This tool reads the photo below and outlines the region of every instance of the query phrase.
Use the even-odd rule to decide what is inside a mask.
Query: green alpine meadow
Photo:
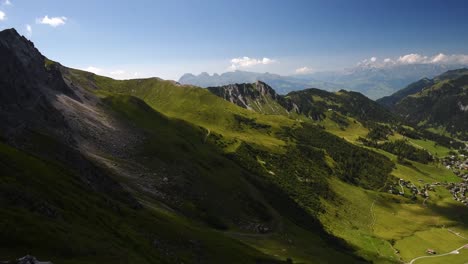
[[[131,264],[176,263],[289,264],[293,263],[466,264],[468,260],[468,60],[466,5],[464,1],[428,2],[318,1],[257,1],[233,3],[225,1],[135,1],[132,12],[130,3],[85,1],[79,4],[53,1],[30,4],[7,0],[0,3],[0,264]],[[452,26],[448,18],[459,19],[453,33],[431,43],[402,38],[395,35],[426,32],[426,26],[396,10],[418,11],[423,11]],[[348,63],[350,56],[336,57],[346,49],[349,54],[378,54],[342,71],[331,61]],[[403,20],[386,23],[357,15],[381,8]],[[381,39],[366,44],[354,39],[352,32],[367,40],[367,34],[378,30]],[[322,20],[328,33],[313,29],[313,15]],[[389,50],[405,43],[410,49],[420,44],[421,50],[398,56],[409,49]],[[216,66],[223,74],[186,73]],[[333,9],[341,15],[334,23],[327,16]],[[421,55],[432,50],[444,50],[447,54]],[[118,13],[132,21],[122,22],[113,16]],[[147,22],[144,34],[135,24]],[[388,35],[395,36],[394,42],[381,42]],[[286,47],[276,33],[291,41]],[[224,66],[221,58],[227,58],[239,53]],[[174,82],[171,71],[183,77]],[[234,38],[223,31],[242,34]],[[321,39],[312,39],[312,33],[321,34]],[[157,65],[166,65],[160,76]],[[310,55],[305,48],[323,55]],[[440,30],[436,23],[430,30]],[[298,67],[290,72],[285,67]]]

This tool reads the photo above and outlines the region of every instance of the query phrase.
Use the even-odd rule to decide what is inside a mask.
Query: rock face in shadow
[[[74,170],[76,174],[89,188],[110,194],[115,198],[136,208],[141,206],[122,187],[91,162],[85,154],[87,150],[82,147],[87,145],[84,139],[92,137],[92,135],[84,133],[78,129],[77,120],[86,120],[86,112],[82,109],[98,109],[99,99],[80,88],[71,85],[69,81],[65,79],[62,73],[66,68],[45,58],[35,47],[33,43],[17,33],[16,29],[9,29],[0,32],[0,56],[2,60],[0,67],[0,140],[10,145],[46,159],[57,161]],[[95,127],[101,127],[100,123],[95,120]],[[82,107],[70,107],[77,104]],[[105,111],[101,112],[106,115]],[[93,131],[101,131],[97,129]]]
[[[52,262],[46,261],[41,261],[37,260],[34,256],[26,255],[26,256],[19,258],[16,263],[19,264],[53,264]]]
[[[48,70],[45,64],[47,61],[34,46],[32,42],[21,36],[13,29],[11,29],[0,32],[0,56],[2,59],[0,66],[0,118],[4,121],[0,124],[2,136],[10,143],[21,146],[22,134],[30,130],[47,130],[55,136],[68,143],[72,143],[71,137],[65,133],[67,125],[63,117],[58,110],[52,106],[51,99],[56,93],[62,93],[73,97],[73,92],[68,88],[62,78],[60,73],[56,67],[52,67]]]

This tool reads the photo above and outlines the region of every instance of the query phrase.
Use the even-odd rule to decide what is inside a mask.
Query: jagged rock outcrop
[[[275,90],[264,82],[256,81],[255,83],[233,84],[217,87],[212,87],[206,88],[214,94],[230,102],[247,109],[267,114],[283,114],[287,113],[286,109],[288,104],[287,100],[282,96],[277,94]]]

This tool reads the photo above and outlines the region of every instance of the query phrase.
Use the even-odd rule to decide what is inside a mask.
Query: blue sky
[[[186,72],[198,73],[204,71],[218,73],[236,69],[284,74],[305,73],[315,71],[336,70],[354,66],[358,63],[383,63],[384,58],[392,62],[420,62],[431,63],[439,60],[435,57],[441,53],[445,56],[440,61],[450,62],[468,59],[464,54],[468,54],[468,1],[373,0],[279,1],[272,0],[202,1],[192,0],[150,1],[40,0],[0,0],[0,29],[13,27],[32,40],[44,55],[67,66],[91,70],[117,78],[145,77],[154,76],[170,79],[176,79]]]

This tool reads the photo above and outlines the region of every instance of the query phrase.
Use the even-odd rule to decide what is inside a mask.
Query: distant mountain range
[[[372,99],[376,99],[390,95],[413,82],[425,78],[432,78],[449,70],[460,68],[466,65],[421,64],[400,64],[396,65],[389,65],[381,67],[366,65],[356,67],[342,71],[331,72],[318,72],[309,74],[285,76],[268,73],[259,73],[243,71],[225,72],[227,73],[210,75],[207,73],[202,73],[198,75],[189,74],[184,74],[178,81],[183,84],[189,84],[202,87],[219,86],[238,83],[252,83],[258,80],[266,83],[273,87],[280,94],[286,94],[292,91],[302,90],[308,88],[317,88],[329,91],[337,91],[341,89],[356,91],[361,93]]]
[[[301,76],[285,76],[269,73],[260,73],[236,70],[238,71],[228,72],[220,74],[216,74],[211,75],[205,72],[198,75],[196,75],[189,73],[185,74],[179,79],[179,83],[184,84],[188,84],[206,88],[207,87],[221,86],[239,83],[253,83],[257,81],[261,81],[266,83],[273,87],[279,94],[286,94],[291,91],[301,90],[312,87],[318,87],[330,91],[339,90],[341,87],[335,84],[317,80],[308,76],[304,76],[305,78]]]

